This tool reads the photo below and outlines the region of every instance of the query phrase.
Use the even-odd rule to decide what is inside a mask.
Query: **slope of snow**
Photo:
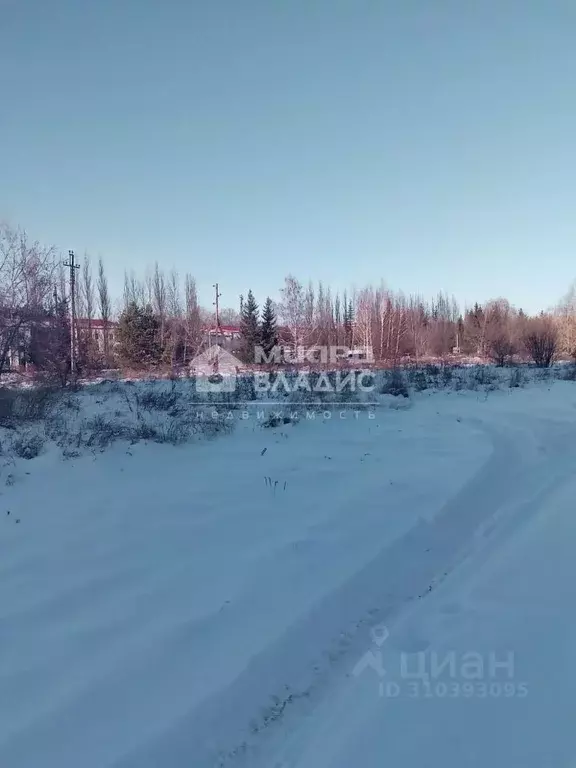
[[[576,765],[576,746],[573,729],[573,702],[576,695],[576,623],[572,617],[574,545],[576,526],[574,515],[575,479],[573,473],[552,490],[535,518],[487,560],[485,555],[471,559],[422,604],[388,627],[389,636],[379,649],[373,639],[369,653],[381,653],[382,677],[376,667],[357,667],[357,672],[335,681],[329,694],[314,711],[314,717],[283,734],[262,764],[283,768],[349,768],[359,763],[368,768],[378,768],[387,764],[409,768],[444,766],[555,768]]]
[[[368,768],[389,764],[400,766],[526,766],[535,768],[575,765],[576,750],[571,723],[576,683],[576,663],[573,652],[576,629],[569,607],[573,600],[572,574],[575,531],[574,504],[576,489],[573,400],[564,401],[556,390],[554,399],[537,402],[532,395],[508,403],[500,425],[508,435],[522,423],[521,432],[513,439],[498,471],[485,479],[495,503],[485,524],[479,527],[468,557],[421,601],[409,606],[398,616],[386,617],[384,642],[382,625],[376,624],[366,638],[364,650],[332,680],[328,693],[302,718],[286,725],[251,765],[271,765],[277,768],[345,768],[360,763]],[[478,495],[463,494],[470,507],[484,502],[479,488]],[[533,406],[523,413],[518,406]]]
[[[441,735],[460,730],[457,765],[465,764],[473,719],[488,718],[504,743],[505,720],[525,711],[532,719],[542,715],[545,699],[538,699],[538,685],[557,692],[563,676],[556,668],[546,677],[547,633],[562,643],[558,661],[571,645],[559,632],[570,581],[560,577],[569,551],[570,518],[564,512],[573,482],[576,387],[569,382],[480,396],[476,393],[424,394],[408,410],[377,409],[372,419],[364,412],[266,429],[253,420],[239,421],[232,435],[184,446],[114,444],[108,451],[63,462],[54,450],[15,467],[16,483],[4,488],[0,500],[0,766],[77,768],[240,765],[325,766],[372,765],[406,765],[416,740],[399,738],[401,727],[420,728],[431,764],[447,764]],[[513,648],[529,693],[524,700],[410,701],[406,695],[388,701],[379,696],[378,679],[370,669],[355,678],[349,671],[370,647],[370,627],[382,621],[390,628],[384,663],[390,680],[402,651]],[[500,761],[480,743],[476,765],[487,764],[546,764],[515,761],[510,739]],[[527,631],[544,618],[552,632]],[[544,747],[534,730],[527,742]],[[556,757],[566,745],[556,738]]]

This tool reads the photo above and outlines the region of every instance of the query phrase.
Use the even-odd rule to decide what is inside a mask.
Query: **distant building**
[[[91,339],[97,346],[100,352],[104,352],[104,344],[106,328],[108,333],[109,349],[113,349],[117,342],[117,332],[118,322],[110,320],[106,323],[101,319],[76,318],[76,325],[77,334],[85,337],[90,332]]]
[[[239,326],[227,325],[220,325],[219,328],[215,326],[207,326],[202,329],[202,346],[208,346],[218,345],[224,349],[231,352],[239,349],[241,344],[241,330]]]
[[[21,311],[5,309],[0,311],[0,321],[3,349],[1,350],[3,357],[3,372],[8,370],[23,371],[27,369],[31,361],[30,359],[31,349],[43,334],[50,332],[50,320],[44,313],[35,311]]]

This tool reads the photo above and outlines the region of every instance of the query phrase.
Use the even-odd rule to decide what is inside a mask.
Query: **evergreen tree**
[[[262,314],[261,333],[261,344],[265,353],[268,355],[273,348],[277,343],[277,322],[272,300],[268,297],[265,303]]]
[[[251,290],[250,290],[242,307],[242,312],[240,322],[241,346],[240,352],[243,361],[247,363],[254,363],[255,359],[255,347],[259,345],[261,337],[260,332],[258,314],[258,305]]]
[[[482,356],[485,354],[485,345],[486,317],[483,307],[476,302],[472,310],[467,310],[465,314],[464,325],[464,344],[466,351]]]
[[[123,363],[136,367],[144,367],[158,364],[162,356],[162,348],[160,342],[160,322],[153,312],[151,306],[140,307],[137,303],[131,302],[120,316],[117,330],[118,354]]]

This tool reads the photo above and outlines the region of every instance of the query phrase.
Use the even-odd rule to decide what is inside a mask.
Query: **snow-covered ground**
[[[12,768],[204,768],[229,765],[274,768],[345,768],[357,766],[574,766],[576,756],[570,725],[576,670],[572,652],[576,629],[570,610],[573,575],[573,502],[576,492],[576,383],[535,381],[522,390],[421,392],[410,399],[387,398],[374,411],[348,409],[267,429],[255,418],[233,413],[234,430],[178,445],[120,439],[101,451],[91,440],[85,420],[76,432],[79,451],[59,439],[30,461],[9,457],[0,479],[0,765]],[[117,390],[113,398],[78,395],[81,416],[126,419],[125,399]]]

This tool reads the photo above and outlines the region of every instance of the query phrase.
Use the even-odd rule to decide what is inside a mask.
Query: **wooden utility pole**
[[[219,298],[221,297],[221,293],[219,291],[219,284],[217,283],[213,285],[215,292],[215,300],[213,303],[215,307],[216,323],[216,335],[217,345],[219,342],[219,338],[221,334],[220,318],[219,311]],[[214,374],[218,374],[218,357],[216,356],[213,362],[213,368]]]
[[[219,307],[219,299],[222,295],[219,291],[219,284],[217,283],[212,286],[215,288],[215,300],[213,303],[215,307],[216,322],[216,326],[217,338],[220,334],[221,328],[220,322]]]
[[[75,263],[75,254],[73,250],[68,251],[69,260],[64,262],[64,266],[69,267],[70,273],[69,281],[70,289],[70,302],[71,324],[70,332],[71,340],[70,352],[71,358],[71,375],[74,376],[76,372],[76,309],[75,304],[76,292],[75,288],[76,282],[76,270],[81,267]]]

